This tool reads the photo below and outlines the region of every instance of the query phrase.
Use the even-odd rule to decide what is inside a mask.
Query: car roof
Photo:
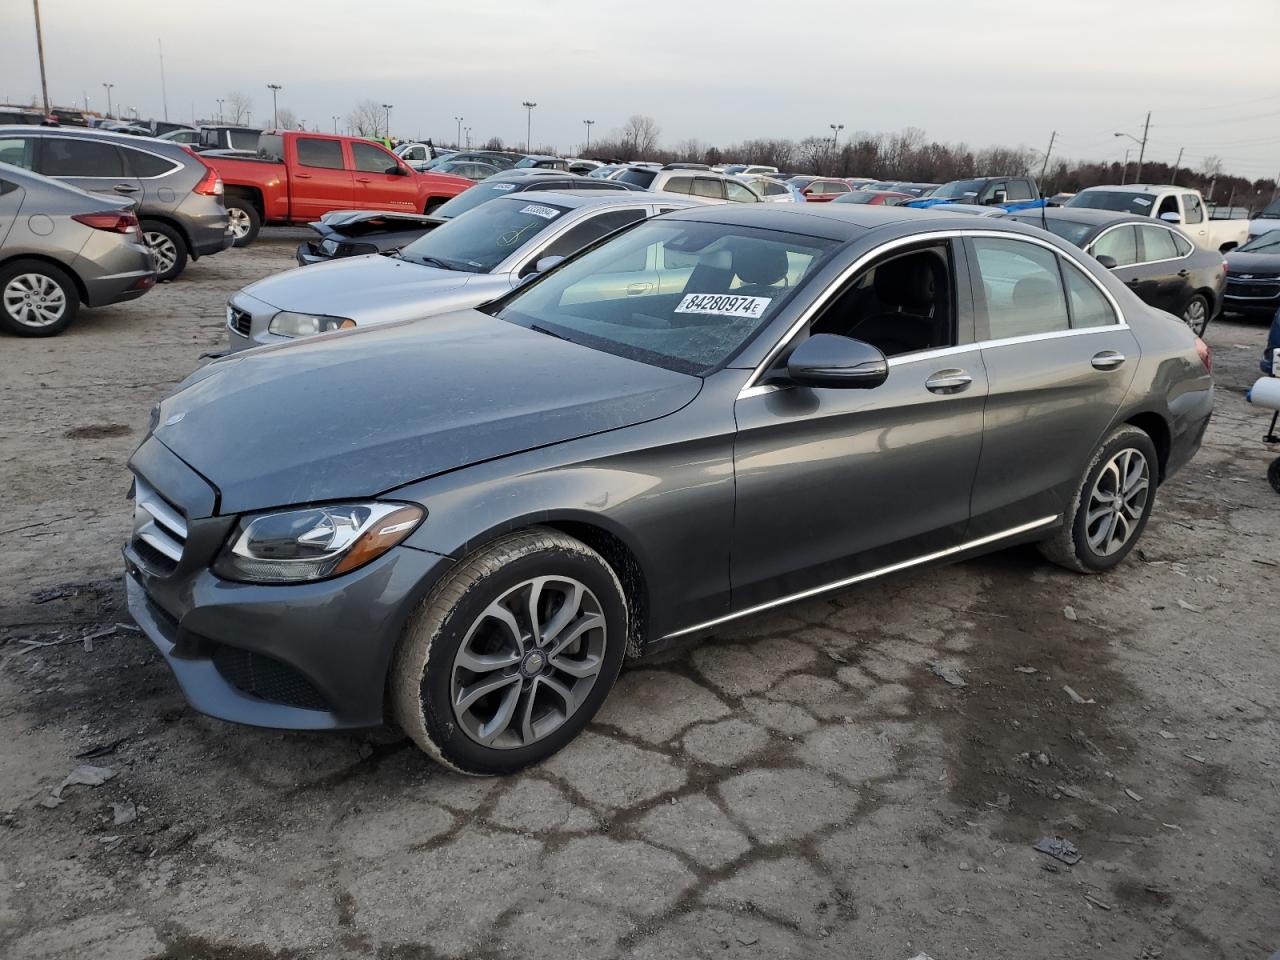
[[[896,224],[918,222],[922,230],[954,228],[996,230],[1012,233],[1037,233],[1044,235],[1042,231],[1028,231],[1028,225],[1009,222],[1006,218],[984,218],[980,221],[971,215],[893,206],[842,203],[812,204],[738,204],[728,203],[689,208],[667,216],[678,219],[747,226],[843,241],[854,240],[867,231]]]
[[[129,134],[95,128],[79,127],[61,127],[22,125],[0,125],[0,134],[13,134],[38,135],[42,137],[66,137],[82,139],[99,139],[163,153],[172,158],[190,162],[193,156],[181,146],[170,140],[164,140],[154,137]]]
[[[589,206],[626,205],[657,202],[653,198],[654,194],[644,192],[627,190],[617,191],[608,190],[602,191],[590,189],[578,190],[567,189],[538,191],[535,198],[520,198],[524,203],[545,202],[573,209]],[[504,198],[495,198],[494,203]]]
[[[1026,222],[1039,221],[1043,215],[1046,219],[1095,225],[1099,226],[1125,222],[1130,222],[1149,225],[1159,222],[1148,217],[1121,212],[1081,207],[1042,207],[1014,211],[1007,215]]]
[[[1118,192],[1152,194],[1183,190],[1187,192],[1195,192],[1190,188],[1182,188],[1170,185],[1134,184],[1125,185],[1101,185],[1084,188],[1081,192]]]

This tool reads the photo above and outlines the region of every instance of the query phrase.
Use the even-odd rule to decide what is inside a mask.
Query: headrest
[[[776,245],[755,241],[743,241],[733,246],[732,269],[745,285],[772,285],[783,279],[788,272],[789,263],[786,251]]]
[[[874,285],[876,296],[884,304],[917,309],[934,306],[937,291],[939,264],[935,255],[928,252],[919,252],[894,259],[876,267]]]

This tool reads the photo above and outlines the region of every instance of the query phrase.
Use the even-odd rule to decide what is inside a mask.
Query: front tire
[[[1183,320],[1196,336],[1203,336],[1210,319],[1208,301],[1202,294],[1194,294],[1184,309]]]
[[[1144,430],[1126,424],[1113,432],[1095,454],[1072,501],[1067,520],[1054,536],[1038,545],[1043,556],[1058,565],[1083,573],[1107,572],[1122,562],[1137,542],[1145,528],[1153,505],[1158,472],[1158,459],[1153,440]]]
[[[154,257],[157,274],[157,282],[171,281],[181,274],[187,265],[188,255],[185,241],[179,232],[170,226],[161,222],[145,219],[141,224],[144,240],[151,249]]]
[[[422,750],[453,770],[473,775],[505,775],[546,759],[571,741],[595,715],[620,672],[627,644],[628,618],[625,596],[615,572],[600,555],[580,541],[548,528],[534,528],[502,537],[465,560],[435,588],[407,624],[393,662],[390,695],[393,718]]]
[[[43,261],[21,260],[9,264],[0,270],[0,327],[15,335],[30,337],[47,337],[62,333],[75,319],[80,305],[79,292],[73,280],[65,271]]]
[[[451,198],[437,197],[428,200],[425,205],[424,210],[424,215],[431,215]]]
[[[253,203],[246,198],[237,196],[226,196],[224,202],[229,218],[234,247],[245,247],[252,243],[257,237],[261,227],[261,217]]]

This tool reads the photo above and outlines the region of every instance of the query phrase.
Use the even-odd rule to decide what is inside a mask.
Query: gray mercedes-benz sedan
[[[1135,546],[1153,509],[1157,487],[1196,453],[1213,407],[1209,350],[1183,323],[1144,304],[1089,256],[1038,228],[897,207],[758,205],[691,208],[645,222],[597,244],[487,306],[238,354],[202,368],[156,408],[150,432],[129,463],[136,479],[135,531],[125,549],[129,608],[199,710],[232,721],[293,729],[374,726],[389,713],[419,746],[449,767],[475,774],[502,774],[541,760],[568,743],[596,713],[626,659],[780,605],[911,568],[1034,541],[1051,561],[1088,574],[1114,569]]]

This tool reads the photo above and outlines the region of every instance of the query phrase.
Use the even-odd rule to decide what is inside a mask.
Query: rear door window
[[[694,180],[692,195],[702,197],[716,199],[724,199],[724,189],[721,181],[711,178],[699,177]]]
[[[123,147],[122,151],[133,175],[140,178],[154,178],[163,176],[174,171],[179,165],[175,162],[141,150]]]
[[[693,185],[693,178],[689,177],[671,177],[662,187],[663,191],[685,194],[691,194]]]
[[[1062,267],[1069,299],[1071,324],[1073,329],[1100,327],[1117,323],[1116,315],[1110,303],[1094,283],[1078,268],[1063,259]]]
[[[974,260],[980,282],[974,292],[981,295],[985,308],[978,316],[978,335],[980,340],[996,340],[1066,331],[1071,327],[1057,254],[1027,241],[1009,239],[973,238]]]
[[[107,141],[86,140],[58,137],[44,138],[39,172],[51,177],[74,177],[93,178],[120,177],[125,175],[124,166],[120,153],[115,144]]]
[[[300,165],[316,168],[341,170],[344,166],[341,144],[339,140],[300,137],[296,139],[297,161]]]
[[[5,136],[0,138],[0,162],[7,163],[30,170],[34,169],[35,138],[25,137]]]
[[[1175,259],[1180,256],[1177,249],[1172,231],[1158,227],[1144,227],[1140,228],[1143,245],[1143,262],[1149,262]]]

